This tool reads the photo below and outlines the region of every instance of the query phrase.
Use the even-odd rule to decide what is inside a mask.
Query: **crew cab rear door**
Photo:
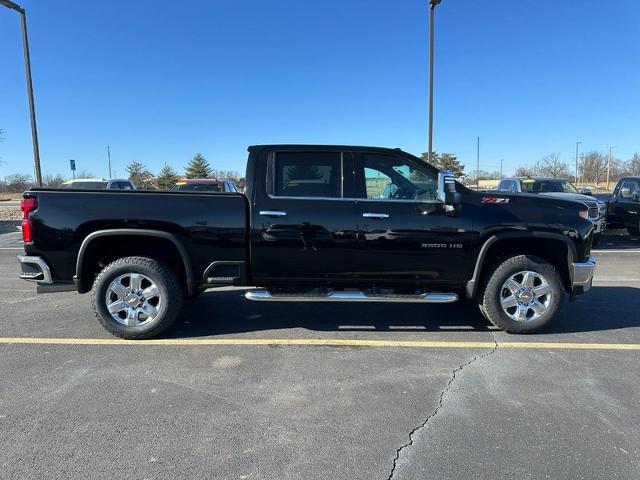
[[[400,280],[407,283],[436,282],[450,283],[465,280],[468,275],[469,251],[471,236],[471,219],[464,216],[464,209],[454,216],[445,211],[445,205],[437,199],[438,171],[424,162],[404,155],[362,151],[355,153],[355,187],[357,199],[358,223],[358,254],[353,260],[361,277],[377,280]]]
[[[256,178],[266,179],[266,184],[257,184],[251,210],[251,251],[252,273],[258,284],[267,285],[271,279],[281,285],[284,280],[292,282],[309,281],[317,286],[319,281],[337,278],[350,278],[352,270],[350,260],[355,253],[357,220],[355,200],[352,187],[353,160],[351,153],[338,150],[286,150],[266,152],[256,173]]]

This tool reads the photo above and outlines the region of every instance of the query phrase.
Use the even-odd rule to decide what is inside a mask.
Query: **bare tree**
[[[624,175],[631,175],[635,176],[640,175],[640,154],[636,152],[629,161],[627,161],[624,167]]]
[[[7,190],[11,193],[19,193],[23,192],[32,186],[32,176],[28,175],[16,173],[5,177],[5,183]]]
[[[43,177],[43,184],[47,186],[47,187],[56,188],[60,186],[65,181],[64,177],[60,174],[56,174],[55,176],[50,174],[45,174]]]
[[[539,164],[539,175],[549,176],[554,178],[561,177],[569,177],[569,169],[568,165],[560,160],[560,155],[557,153],[551,153],[542,158],[541,162]]]
[[[607,163],[607,157],[603,153],[596,151],[591,151],[586,153],[580,165],[580,172],[581,170],[584,182],[593,182],[596,186],[606,173]]]

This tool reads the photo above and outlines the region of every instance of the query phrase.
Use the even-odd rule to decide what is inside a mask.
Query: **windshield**
[[[194,183],[178,182],[173,189],[175,191],[181,191],[204,192],[222,192],[222,186],[217,183]]]
[[[552,192],[569,193],[578,193],[577,189],[572,184],[566,180],[556,180],[552,179],[546,180],[525,179],[521,181],[521,188],[522,192],[533,193],[548,193]]]

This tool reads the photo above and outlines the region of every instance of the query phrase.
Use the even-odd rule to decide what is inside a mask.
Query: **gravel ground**
[[[16,227],[20,224],[21,213],[19,208],[13,207],[3,207],[0,203],[0,234],[5,233],[12,232],[16,231]]]

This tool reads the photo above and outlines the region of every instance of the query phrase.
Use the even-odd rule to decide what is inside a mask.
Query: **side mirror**
[[[438,198],[445,206],[445,210],[448,212],[455,212],[455,205],[460,204],[460,195],[456,190],[455,178],[451,172],[445,171],[441,171],[438,175]]]
[[[640,193],[637,191],[632,194],[633,200],[637,202],[640,201]]]
[[[585,195],[592,196],[592,191],[590,189],[586,188],[582,188],[579,192],[581,194]]]

